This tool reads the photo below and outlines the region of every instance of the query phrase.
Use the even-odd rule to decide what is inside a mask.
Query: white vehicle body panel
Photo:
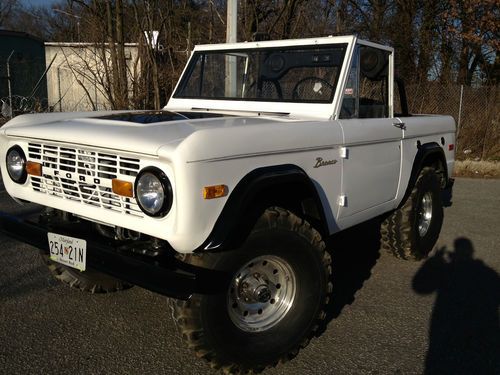
[[[394,200],[396,196],[401,162],[401,152],[400,147],[402,135],[402,130],[393,126],[394,119],[351,119],[349,120],[340,120],[343,129],[345,146],[348,152],[348,157],[343,160],[343,193],[347,198],[347,205],[341,208],[340,218],[345,217]],[[366,186],[365,181],[370,181],[370,186]]]
[[[442,145],[449,175],[450,177],[454,169],[455,153],[455,147],[451,151],[448,146],[451,145],[455,146],[455,134],[456,128],[454,119],[450,116],[419,115],[398,119],[406,124],[403,132],[402,151],[402,160],[408,163],[415,158],[415,150],[417,147],[417,142],[424,144],[433,142]],[[412,168],[403,168],[401,172],[400,185],[407,186]],[[400,187],[396,200],[401,200],[404,193]]]
[[[122,227],[166,240],[177,252],[188,253],[200,248],[209,236],[226,203],[237,185],[246,175],[258,168],[292,164],[302,169],[313,182],[323,207],[329,232],[333,233],[397,208],[406,192],[417,150],[417,144],[436,143],[443,146],[449,173],[453,170],[454,152],[446,147],[455,143],[455,124],[450,116],[420,116],[397,118],[392,117],[392,95],[393,49],[358,40],[354,37],[329,37],[303,40],[244,43],[196,47],[195,51],[257,48],[264,47],[347,43],[346,58],[342,67],[337,89],[332,104],[188,99],[171,98],[164,110],[176,112],[206,111],[224,115],[220,117],[188,119],[142,124],[118,120],[97,118],[126,111],[51,114],[18,116],[0,129],[0,164],[5,188],[12,197],[64,210],[106,225]],[[173,205],[168,214],[161,218],[118,212],[33,190],[31,177],[22,185],[12,182],[6,170],[6,152],[16,144],[29,156],[29,142],[113,154],[140,160],[140,169],[150,166],[157,167],[167,175],[173,186]],[[337,119],[351,61],[350,57],[357,42],[390,51],[390,117],[377,119]],[[202,187],[220,184],[227,185],[229,194],[223,198],[207,200],[202,197]],[[117,177],[134,183],[135,177],[121,174]],[[318,158],[332,163],[319,167],[315,166]],[[403,130],[393,125],[404,122],[407,129]]]

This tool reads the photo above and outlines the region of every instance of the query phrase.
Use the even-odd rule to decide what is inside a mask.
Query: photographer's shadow
[[[443,247],[424,263],[413,279],[413,289],[420,294],[438,293],[433,310],[429,336],[429,346],[426,361],[425,374],[500,374],[500,333],[499,322],[500,282],[498,274],[479,260],[473,258],[473,244],[468,238],[457,238],[454,243],[455,248],[452,252]]]

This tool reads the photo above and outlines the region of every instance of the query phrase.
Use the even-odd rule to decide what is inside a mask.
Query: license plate
[[[86,242],[85,240],[62,235],[48,232],[50,233],[47,233],[50,253],[50,259],[54,261],[79,270],[84,272],[86,268]]]

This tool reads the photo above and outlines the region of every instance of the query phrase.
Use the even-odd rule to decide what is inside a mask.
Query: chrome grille
[[[140,159],[126,157],[112,153],[89,149],[77,148],[68,146],[39,143],[28,143],[28,156],[30,160],[39,162],[43,164],[42,177],[30,176],[31,185],[34,191],[43,193],[58,197],[139,217],[144,217],[134,198],[123,197],[112,192],[112,178],[129,180],[137,175],[140,169]]]

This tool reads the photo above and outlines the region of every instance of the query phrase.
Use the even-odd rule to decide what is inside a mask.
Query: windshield
[[[226,51],[203,51],[195,52],[173,98],[190,98],[220,100],[241,100],[283,102],[316,103],[332,103],[345,53],[346,44],[331,45],[293,48],[289,47],[258,49],[246,49]]]

